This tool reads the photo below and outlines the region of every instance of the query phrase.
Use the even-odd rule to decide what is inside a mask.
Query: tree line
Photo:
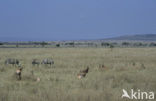
[[[156,47],[156,42],[125,42],[127,41],[121,42],[93,42],[89,41],[91,42],[85,42],[73,41],[65,42],[67,41],[61,42],[47,42],[44,41],[40,42],[0,42],[0,47],[6,47],[6,48],[10,46],[18,48],[19,47],[35,47],[33,48],[38,47],[107,47],[111,48],[118,47]]]

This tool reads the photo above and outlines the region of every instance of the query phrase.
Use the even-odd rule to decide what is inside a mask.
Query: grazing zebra
[[[18,59],[10,58],[6,60],[5,61],[5,65],[10,64],[15,65],[19,65],[19,60]]]
[[[37,59],[33,59],[32,64],[33,65],[39,65],[40,63]]]
[[[22,69],[24,68],[20,68],[16,70],[16,76],[18,80],[21,80],[22,76],[21,78],[22,73]]]
[[[85,70],[81,70],[78,74],[77,77],[80,79],[84,77],[85,77],[89,70],[89,68],[88,66]]]
[[[40,63],[43,64],[50,64],[50,65],[54,64],[54,63],[53,59],[49,58],[45,59]]]

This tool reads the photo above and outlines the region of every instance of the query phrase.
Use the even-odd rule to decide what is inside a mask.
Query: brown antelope
[[[22,73],[21,73],[23,68],[20,68],[16,70],[16,76],[18,80],[21,80],[21,77]]]
[[[88,66],[85,70],[81,70],[80,73],[88,73],[89,69],[89,68]]]
[[[82,77],[85,77],[89,70],[89,68],[88,66],[85,70],[81,70],[79,74],[78,72],[78,75],[77,75],[80,80]]]
[[[81,78],[86,76],[86,73],[80,73],[77,75],[80,80]]]

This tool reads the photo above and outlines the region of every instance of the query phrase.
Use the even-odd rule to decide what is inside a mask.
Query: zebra
[[[5,61],[5,65],[10,64],[15,65],[19,65],[19,60],[18,59],[10,58],[6,60]]]
[[[37,59],[33,59],[32,64],[33,65],[39,65],[40,63]]]
[[[53,59],[49,58],[45,59],[42,59],[44,60],[40,63],[43,64],[50,64],[50,65],[54,64],[54,63]]]

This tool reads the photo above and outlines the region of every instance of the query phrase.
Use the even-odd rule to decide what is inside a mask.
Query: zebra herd
[[[43,59],[41,62],[37,59],[33,59],[31,63],[33,65],[40,65],[41,64],[50,65],[54,64],[54,62],[52,58],[45,58],[47,59]],[[13,58],[10,58],[5,60],[5,65],[11,64],[14,65],[19,65],[20,63],[21,62],[17,59]]]

